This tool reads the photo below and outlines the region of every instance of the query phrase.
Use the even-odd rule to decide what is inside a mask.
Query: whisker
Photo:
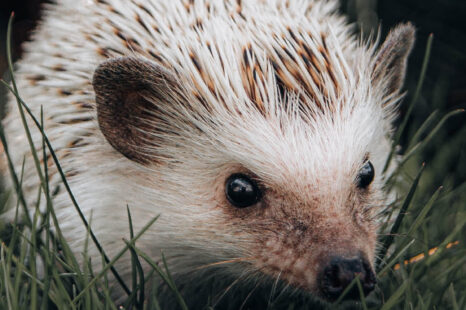
[[[290,288],[290,284],[288,283],[286,283],[283,287],[282,289],[275,299],[276,300],[278,300],[286,291],[286,290]]]
[[[391,236],[404,237],[409,236],[405,233],[379,233],[379,236]]]
[[[271,290],[270,295],[268,300],[267,309],[269,309],[271,304],[272,298],[276,291],[278,284],[279,280],[283,270],[281,269],[276,278],[276,280],[275,280]]]
[[[213,306],[214,309],[215,307],[219,302],[233,287],[235,285],[240,281],[250,277],[252,278],[253,276],[258,274],[260,275],[262,271],[266,266],[253,270],[245,270],[236,280],[232,282],[232,284],[227,287],[224,292],[220,297],[215,303]],[[258,280],[256,285],[247,296],[245,301],[249,298],[251,294],[260,284],[260,280]],[[246,303],[244,302],[243,302],[244,305]]]
[[[203,265],[197,267],[192,270],[194,271],[198,271],[209,267],[216,266],[224,264],[233,263],[242,261],[246,261],[254,259],[254,257],[239,257],[241,258],[237,258],[228,260],[220,261]]]
[[[242,310],[244,306],[245,306],[247,301],[256,289],[259,287],[260,283],[258,280],[258,283],[256,285],[249,293],[246,297],[242,304],[241,305],[239,309],[240,310]]]
[[[213,305],[212,307],[215,308],[217,305],[225,296],[233,287],[235,285],[240,281],[245,278],[249,275],[247,270],[244,270],[241,275],[230,284],[224,291]]]

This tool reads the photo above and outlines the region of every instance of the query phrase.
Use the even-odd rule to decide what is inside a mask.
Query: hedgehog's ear
[[[94,74],[92,83],[95,91],[97,116],[100,129],[108,141],[115,149],[128,158],[139,163],[149,164],[154,148],[162,143],[155,137],[159,136],[156,131],[161,130],[162,117],[160,112],[164,110],[164,106],[180,101],[181,93],[179,85],[173,74],[161,66],[145,60],[133,57],[122,57],[109,60],[99,65]]]
[[[388,95],[396,93],[401,89],[405,76],[407,64],[407,59],[413,47],[415,39],[415,29],[413,25],[409,23],[406,23],[398,26],[391,31],[377,53],[376,58],[373,75],[373,82],[377,84],[382,82],[387,88],[387,93]]]

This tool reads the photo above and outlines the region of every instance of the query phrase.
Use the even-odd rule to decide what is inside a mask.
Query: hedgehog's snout
[[[328,300],[333,301],[337,299],[356,277],[358,277],[363,289],[364,295],[368,295],[375,287],[376,283],[376,278],[368,261],[360,256],[351,258],[337,257],[331,258],[328,264],[324,266],[320,275],[319,288],[322,295]],[[344,297],[344,299],[359,299],[360,295],[358,287],[355,283],[349,292]]]

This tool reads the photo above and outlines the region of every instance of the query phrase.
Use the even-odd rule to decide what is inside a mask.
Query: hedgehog
[[[376,287],[374,268],[381,211],[388,207],[382,170],[392,145],[393,122],[402,91],[408,56],[413,46],[415,31],[411,23],[399,24],[380,45],[378,37],[365,41],[339,11],[338,0],[217,1],[213,0],[91,0],[85,1],[57,0],[44,8],[43,18],[16,67],[15,74],[20,94],[35,115],[44,110],[44,127],[77,201],[108,256],[113,258],[129,234],[127,205],[131,211],[134,230],[141,230],[149,218],[160,215],[156,223],[138,239],[137,246],[158,262],[163,252],[176,283],[195,283],[200,274],[242,281],[283,282],[286,286],[333,302],[355,277],[359,276],[365,295]],[[12,96],[3,122],[16,172],[20,170],[25,157],[23,190],[27,201],[34,205],[40,181],[35,173],[32,157]],[[55,210],[62,232],[76,254],[83,250],[87,232],[71,202],[49,153],[39,160],[48,165]],[[115,266],[125,281],[131,282],[130,256],[119,259]],[[31,122],[32,138],[41,155],[42,135]],[[96,247],[89,247],[89,256],[100,256]]]

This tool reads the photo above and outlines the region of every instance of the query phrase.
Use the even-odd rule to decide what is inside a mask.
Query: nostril
[[[340,257],[334,257],[324,269],[320,278],[320,286],[322,294],[329,300],[333,300],[337,299],[349,284],[354,280],[356,276],[359,276],[365,296],[375,288],[376,282],[375,276],[368,262],[360,257],[356,258],[348,259]],[[348,293],[345,297],[347,299],[357,299],[359,296],[359,291],[355,285]]]
[[[340,261],[333,261],[325,270],[325,278],[326,284],[331,291],[339,292],[345,288],[352,280],[354,277],[352,273],[347,269],[345,267]]]
[[[326,268],[325,267],[324,274],[324,280],[323,278],[324,285],[328,293],[335,294],[340,294],[343,289],[344,285],[345,286],[341,278],[342,273],[338,264],[331,264],[331,265]]]

